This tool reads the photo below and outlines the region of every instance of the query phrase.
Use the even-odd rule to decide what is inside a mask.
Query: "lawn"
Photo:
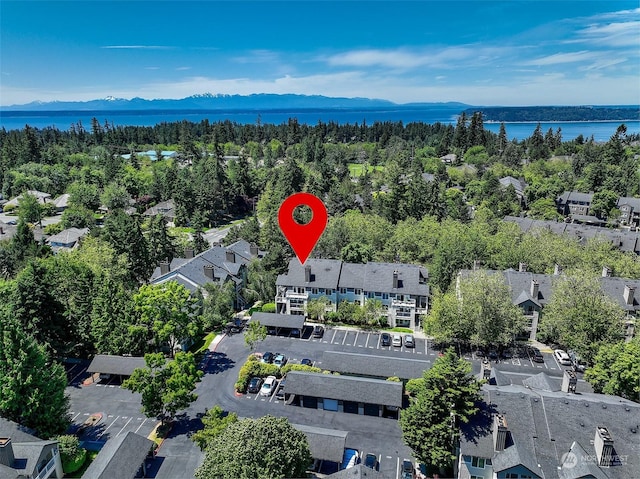
[[[356,163],[350,163],[348,164],[350,176],[355,177],[362,176],[364,173],[364,164]],[[384,171],[384,166],[378,165],[380,166],[376,166],[368,165],[368,172],[380,171],[380,172]]]

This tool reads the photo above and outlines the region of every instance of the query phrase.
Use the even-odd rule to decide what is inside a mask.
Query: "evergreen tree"
[[[412,450],[419,461],[429,465],[445,469],[450,473],[453,469],[453,462],[456,458],[456,444],[459,437],[459,424],[468,422],[471,416],[477,412],[477,403],[481,399],[479,394],[480,384],[472,375],[471,364],[462,358],[458,357],[453,348],[449,348],[444,354],[435,361],[433,366],[424,372],[422,386],[408,408],[401,411],[400,422],[404,441]]]
[[[49,438],[64,432],[69,424],[68,409],[69,402],[65,392],[67,381],[66,373],[61,365],[51,360],[44,347],[39,345],[33,337],[26,332],[21,324],[5,316],[0,318],[0,416],[36,430],[39,437]]]

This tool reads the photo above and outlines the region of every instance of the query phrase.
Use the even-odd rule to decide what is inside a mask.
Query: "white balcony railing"
[[[34,477],[34,479],[44,479],[48,477],[49,473],[55,466],[55,457],[51,458],[44,468],[39,472],[37,476]]]
[[[299,293],[291,291],[287,291],[284,297],[291,299],[308,299],[309,293],[305,292],[303,293]]]
[[[392,308],[393,307],[408,307],[413,308],[417,305],[415,300],[401,300],[393,299],[391,303]]]

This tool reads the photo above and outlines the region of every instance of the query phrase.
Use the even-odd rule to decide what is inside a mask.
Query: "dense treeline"
[[[0,387],[11,387],[16,377],[54,377],[49,386],[62,387],[65,372],[49,366],[64,357],[86,357],[96,353],[140,355],[172,348],[228,321],[235,294],[233,286],[211,287],[205,295],[190,296],[180,289],[145,285],[158,262],[178,256],[188,246],[200,251],[208,247],[202,232],[207,228],[243,216],[247,221],[232,230],[227,242],[240,237],[257,243],[267,256],[249,267],[247,288],[241,294],[248,300],[273,301],[276,275],[284,270],[293,254],[276,224],[278,206],[290,193],[308,191],[324,199],[331,217],[315,255],[362,263],[369,260],[416,262],[428,266],[435,294],[445,294],[459,268],[470,268],[476,259],[489,268],[505,269],[526,261],[533,272],[549,272],[557,262],[569,270],[576,265],[597,272],[605,261],[619,276],[640,277],[638,257],[618,252],[610,243],[597,240],[582,244],[544,232],[524,234],[500,218],[525,213],[540,218],[558,218],[553,199],[566,190],[597,191],[604,209],[611,213],[610,197],[639,195],[640,185],[637,138],[628,136],[623,124],[608,142],[600,144],[581,137],[564,142],[560,129],[543,132],[539,124],[525,141],[508,141],[504,124],[498,135],[484,130],[482,114],[462,115],[456,125],[390,122],[346,126],[330,122],[312,126],[299,124],[294,118],[281,125],[241,125],[230,122],[164,123],[151,127],[114,127],[94,120],[88,129],[77,123],[67,131],[44,129],[0,130],[0,179],[5,199],[21,194],[16,235],[0,244],[0,341],[28,351],[24,355],[0,354]],[[31,402],[20,402],[20,395],[2,395],[0,414],[52,435],[65,429],[65,396],[34,384]],[[55,254],[35,238],[33,230],[42,218],[53,213],[51,205],[42,204],[26,190],[41,190],[53,196],[69,193],[69,204],[58,223],[44,228],[51,235],[67,227],[90,227],[90,235],[77,250]],[[169,228],[160,216],[145,219],[139,214],[159,201],[174,200],[177,228]],[[523,199],[512,186],[502,188],[498,179],[508,175],[527,181]],[[174,150],[176,157],[154,161],[135,152]],[[166,303],[181,303],[180,314],[166,314]],[[439,158],[451,154],[448,165]]]

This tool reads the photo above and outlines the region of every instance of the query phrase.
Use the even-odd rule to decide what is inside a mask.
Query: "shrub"
[[[424,386],[424,378],[415,378],[407,381],[405,387],[405,391],[411,396],[415,396]]]
[[[401,382],[400,378],[396,376],[392,376],[394,377],[389,377],[385,380],[389,381],[396,382]]]
[[[14,204],[6,204],[5,206],[4,204],[3,211],[5,213],[9,213],[15,210],[16,209],[16,205]]]
[[[290,371],[301,371],[306,372],[321,373],[322,371],[320,368],[301,364],[287,364],[281,368],[280,372],[281,376],[285,375]]]
[[[275,313],[276,309],[276,304],[274,303],[266,303],[261,307],[261,311],[267,313]]]
[[[266,377],[270,375],[273,375],[277,377],[281,377],[281,372],[277,365],[262,363],[254,359],[248,359],[240,369],[238,375],[238,379],[235,385],[235,389],[239,392],[245,392],[251,377]]]
[[[68,474],[75,472],[81,468],[86,458],[86,450],[80,447],[78,437],[71,435],[62,435],[57,438],[59,443],[59,448],[64,472]]]

